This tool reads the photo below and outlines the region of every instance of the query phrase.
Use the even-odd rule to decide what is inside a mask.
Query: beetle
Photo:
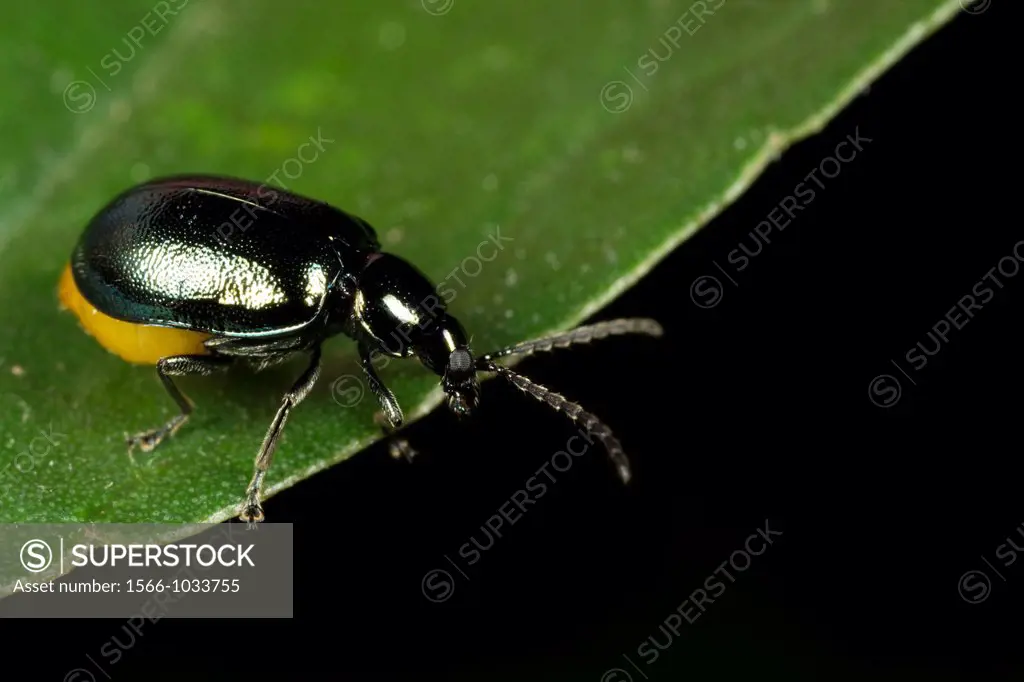
[[[356,342],[362,372],[380,407],[374,418],[388,439],[391,455],[411,459],[415,452],[395,433],[404,423],[402,408],[371,362],[376,355],[416,359],[439,377],[449,410],[461,419],[472,414],[480,400],[479,372],[496,373],[521,390],[585,427],[605,448],[623,482],[630,481],[630,465],[618,440],[600,419],[564,397],[497,363],[500,358],[551,350],[619,334],[662,335],[658,322],[643,317],[611,320],[536,339],[474,357],[465,328],[449,313],[425,274],[405,259],[383,251],[374,229],[363,219],[326,203],[288,191],[234,177],[196,174],[162,177],[131,187],[113,198],[88,222],[59,278],[58,293],[61,308],[72,311],[85,332],[105,348],[131,364],[155,366],[158,378],[179,412],[160,426],[126,437],[129,454],[136,446],[147,453],[178,431],[194,411],[194,403],[175,385],[172,376],[210,375],[240,361],[258,371],[302,353],[309,357],[305,369],[284,396],[256,456],[253,476],[237,511],[240,519],[254,524],[264,520],[261,498],[262,485],[287,418],[318,381],[323,342],[341,333]]]

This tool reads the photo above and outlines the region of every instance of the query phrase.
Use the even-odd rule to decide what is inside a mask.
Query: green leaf
[[[0,522],[197,522],[230,519],[250,478],[253,458],[284,390],[303,367],[295,362],[254,376],[244,371],[179,383],[198,405],[191,422],[154,452],[128,457],[122,435],[159,424],[175,411],[151,368],[126,365],[82,332],[70,313],[59,312],[54,288],[74,242],[90,217],[114,194],[137,181],[178,172],[224,173],[275,183],[354,211],[376,226],[386,248],[408,258],[456,295],[450,306],[483,350],[575,325],[616,296],[741,193],[782,149],[818,129],[892,63],[961,9],[959,0],[706,0],[694,3],[590,1],[584,14],[572,3],[423,0],[329,3],[284,8],[269,0],[170,0],[156,4],[111,0],[99,4],[64,0],[27,6],[3,23],[0,186]],[[352,343],[340,337],[326,345],[323,379],[292,415],[267,482],[268,497],[378,440],[371,395],[347,407],[356,379],[332,392],[336,379],[359,375]],[[436,378],[412,361],[391,363],[383,373],[412,421],[440,402]]]

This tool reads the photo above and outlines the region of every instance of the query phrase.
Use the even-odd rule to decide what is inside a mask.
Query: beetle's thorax
[[[445,307],[424,275],[406,261],[394,255],[374,252],[367,257],[366,263],[357,278],[352,301],[351,321],[357,338],[368,346],[384,354],[396,357],[406,357],[414,354],[433,330],[437,320],[446,315]]]

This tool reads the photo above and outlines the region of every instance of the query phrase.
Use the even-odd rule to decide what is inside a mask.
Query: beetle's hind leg
[[[406,440],[395,433],[402,425],[404,418],[401,408],[394,395],[387,387],[379,377],[372,363],[371,353],[365,345],[359,344],[360,363],[368,382],[371,391],[377,399],[382,409],[375,414],[375,423],[380,427],[386,438],[391,456],[396,459],[403,458],[411,462],[417,453]]]
[[[193,403],[174,383],[171,377],[196,375],[207,376],[217,371],[227,369],[231,362],[230,358],[200,355],[181,355],[162,358],[157,362],[157,373],[167,392],[181,411],[160,427],[126,437],[129,453],[137,446],[144,452],[151,451],[168,436],[173,436],[188,419],[194,408]]]

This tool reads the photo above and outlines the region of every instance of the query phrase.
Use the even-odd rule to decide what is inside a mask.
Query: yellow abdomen
[[[75,283],[69,263],[61,275],[58,292],[61,305],[75,314],[82,328],[105,348],[128,362],[136,364],[154,365],[162,358],[177,355],[204,355],[209,353],[202,344],[211,334],[185,330],[126,322],[107,316],[100,312],[81,295]]]

